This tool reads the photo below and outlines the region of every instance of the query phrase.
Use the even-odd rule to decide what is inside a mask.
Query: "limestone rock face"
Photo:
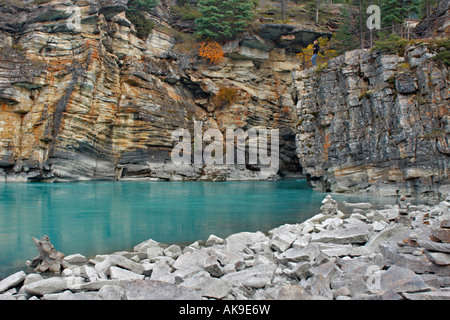
[[[438,35],[438,36],[447,37],[450,35],[450,0],[442,0],[438,4],[431,14],[427,21],[423,21],[418,24],[413,32],[422,37],[430,37]]]
[[[61,181],[137,179],[195,180],[260,179],[257,168],[237,167],[173,166],[170,155],[175,143],[171,135],[174,130],[181,128],[193,131],[195,121],[202,121],[204,130],[215,127],[220,130],[260,128],[280,130],[280,170],[285,171],[301,171],[295,152],[295,116],[291,71],[298,67],[294,53],[288,54],[285,48],[274,48],[273,43],[265,39],[252,39],[236,44],[238,54],[227,56],[224,62],[216,67],[197,62],[195,67],[184,55],[172,50],[176,40],[169,32],[169,1],[162,1],[149,18],[158,24],[145,40],[135,36],[135,28],[126,17],[126,0],[79,1],[75,3],[55,0],[41,5],[10,5],[0,7],[0,142],[0,181]],[[226,87],[233,88],[236,96],[232,105],[218,106],[213,102],[220,89]],[[73,28],[72,3],[80,12],[80,27]]]
[[[424,45],[407,46],[403,57],[396,54],[383,54],[377,51],[355,50],[330,60],[326,68],[318,72],[311,70],[296,72],[295,79],[298,100],[296,108],[299,119],[297,130],[297,153],[304,171],[315,188],[340,192],[370,192],[383,195],[395,195],[397,189],[403,194],[424,194],[436,192],[443,185],[449,185],[450,150],[449,145],[449,96],[448,68],[437,64],[431,59],[435,53]]]
[[[331,60],[323,71],[297,71],[300,62],[295,53],[314,39],[327,34],[282,24],[263,24],[255,32],[224,45],[225,61],[212,66],[177,49],[177,38],[170,24],[170,1],[162,0],[152,14],[145,14],[157,25],[145,40],[137,37],[135,27],[126,17],[126,0],[98,0],[68,1],[54,0],[43,4],[9,4],[0,7],[0,182],[162,179],[167,180],[256,180],[277,178],[291,172],[303,172],[315,188],[341,192],[368,191],[387,195],[435,192],[449,183],[448,174],[450,150],[448,136],[450,130],[448,68],[436,65],[432,58],[435,52],[425,46],[408,46],[403,56],[356,50]],[[279,129],[279,171],[268,176],[261,174],[262,164],[197,164],[175,165],[171,160],[171,153],[177,142],[171,138],[175,129],[187,129],[192,136],[196,122],[201,122],[203,130],[219,129],[224,136],[227,129]],[[224,103],[220,96],[224,89],[232,89],[231,103]],[[73,6],[79,11],[79,25],[75,19]]]

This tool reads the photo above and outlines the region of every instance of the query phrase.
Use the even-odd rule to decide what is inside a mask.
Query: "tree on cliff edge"
[[[137,36],[142,39],[145,40],[151,32],[155,25],[152,21],[148,20],[143,13],[144,11],[151,12],[153,8],[159,4],[159,0],[129,0],[127,4],[128,8],[126,12],[126,16],[129,21],[135,26]]]
[[[200,18],[196,19],[197,28],[196,35],[204,39],[212,39],[218,41],[222,41],[232,39],[237,35],[245,30],[245,29],[254,16],[252,0],[200,0],[198,4],[199,11],[202,15]]]

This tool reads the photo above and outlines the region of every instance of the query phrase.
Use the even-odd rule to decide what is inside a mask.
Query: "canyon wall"
[[[450,148],[449,142],[450,126],[450,99],[448,67],[434,62],[435,51],[426,44],[406,45],[405,51],[398,54],[388,54],[370,50],[355,50],[328,61],[327,67],[322,70],[311,70],[296,72],[295,79],[298,101],[296,107],[299,120],[297,128],[297,151],[302,167],[310,182],[317,189],[338,192],[365,192],[384,195],[395,195],[397,189],[403,194],[435,194],[449,182]]]
[[[297,173],[301,171],[295,152],[295,122],[292,70],[298,69],[299,62],[293,50],[311,42],[323,34],[310,30],[298,30],[290,26],[264,24],[256,35],[248,35],[225,45],[225,58],[220,64],[211,65],[194,56],[174,50],[177,32],[170,27],[169,1],[161,1],[153,15],[146,14],[157,25],[144,41],[135,35],[135,28],[126,17],[126,0],[78,1],[74,2],[56,0],[40,5],[0,5],[0,181],[55,181],[143,179],[190,180],[234,180],[261,179],[261,167],[244,165],[192,165],[174,166],[169,155],[175,143],[172,139],[172,132],[180,127],[193,131],[195,121],[203,123],[203,130],[216,127],[224,134],[226,129],[249,129],[253,128],[280,129],[280,171],[268,178],[277,178],[286,173]],[[67,10],[74,4],[81,10],[81,28],[71,28],[74,16]],[[220,101],[220,92],[223,88],[232,90],[232,104]],[[290,40],[278,41],[289,32]]]
[[[296,54],[318,37],[331,35],[322,32],[283,24],[262,24],[252,33],[224,45],[225,60],[212,66],[186,50],[178,50],[179,34],[172,26],[169,1],[161,0],[154,13],[146,15],[157,25],[146,39],[136,37],[135,26],[126,18],[127,0],[75,1],[54,0],[40,5],[0,5],[0,182],[161,179],[170,180],[261,180],[261,165],[173,165],[170,153],[177,142],[172,140],[173,130],[184,128],[193,133],[194,122],[202,122],[203,129],[216,128],[224,134],[227,129],[280,129],[280,171],[268,178],[278,178],[304,172],[313,187],[320,190],[340,192],[366,192],[391,195],[396,192],[425,194],[436,192],[449,181],[449,68],[432,60],[438,48],[412,44],[400,55],[367,50],[356,50],[330,60],[325,68],[298,71],[301,64]],[[68,10],[74,4],[81,10],[81,28],[69,28],[72,15]],[[229,101],[220,98],[224,88],[233,95]]]

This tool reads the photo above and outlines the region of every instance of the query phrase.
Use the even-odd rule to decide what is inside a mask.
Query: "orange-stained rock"
[[[295,155],[295,140],[294,127],[297,122],[293,107],[291,70],[273,71],[271,61],[258,61],[258,69],[252,62],[243,64],[238,60],[227,58],[218,66],[200,65],[196,68],[181,68],[180,53],[172,51],[175,41],[166,30],[156,28],[145,41],[134,36],[134,28],[125,17],[126,0],[106,0],[94,5],[87,1],[77,2],[82,16],[81,30],[68,31],[66,6],[55,0],[38,6],[31,4],[26,9],[0,8],[0,26],[14,19],[21,31],[19,35],[0,27],[0,31],[0,68],[0,167],[5,173],[7,181],[36,181],[52,179],[62,181],[97,179],[116,179],[120,170],[120,179],[135,178],[198,179],[205,172],[221,171],[220,176],[226,179],[230,169],[216,168],[209,170],[167,168],[174,142],[171,137],[173,130],[180,128],[193,129],[194,121],[203,121],[205,128],[219,128],[223,133],[227,129],[259,127],[282,129],[287,139],[283,138],[281,152],[285,153],[281,166],[283,170],[300,170]],[[238,91],[237,99],[230,105],[223,108],[211,108],[211,101],[223,86],[234,86]],[[161,1],[155,17],[162,25],[168,25],[169,11],[166,1]],[[254,178],[255,174],[244,168],[242,178],[246,179],[246,172]]]

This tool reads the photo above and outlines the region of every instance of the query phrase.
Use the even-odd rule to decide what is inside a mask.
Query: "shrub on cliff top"
[[[439,51],[434,58],[436,62],[450,66],[450,40],[447,39],[443,40],[437,40],[435,45],[439,48],[437,50]]]
[[[386,53],[394,54],[403,55],[405,46],[409,43],[409,40],[402,38],[397,35],[393,33],[387,38],[383,40],[376,41],[375,45],[373,48],[377,50],[379,50]]]
[[[200,42],[199,52],[199,56],[207,60],[209,63],[214,64],[220,63],[223,59],[224,58],[224,54],[222,48],[222,46],[218,43],[214,41],[206,41],[201,43]]]
[[[448,50],[441,52],[437,54],[433,59],[439,63],[444,64],[448,66],[450,66],[450,51]]]

